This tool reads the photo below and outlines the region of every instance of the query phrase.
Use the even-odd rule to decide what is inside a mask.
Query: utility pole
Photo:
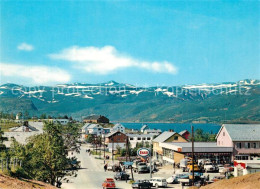
[[[194,129],[192,125],[191,124],[192,134],[192,186],[194,186]]]
[[[112,160],[114,166],[114,146],[113,135],[111,139],[112,141]]]
[[[150,144],[150,158],[149,156],[150,160],[149,158],[150,164],[150,179],[152,179],[152,141]]]
[[[132,168],[132,164],[131,167],[131,174],[132,180],[134,180],[133,169]],[[130,150],[129,145],[128,148],[128,153],[129,161],[131,161],[130,154]],[[127,138],[127,145],[129,144],[128,137]]]
[[[104,165],[105,163],[105,133],[103,131],[104,139]]]

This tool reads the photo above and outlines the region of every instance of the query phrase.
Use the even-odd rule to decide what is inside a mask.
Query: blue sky
[[[1,1],[1,52],[0,56],[1,84],[9,82],[27,85],[50,85],[60,83],[72,83],[76,82],[97,83],[112,80],[120,82],[142,85],[173,85],[235,81],[248,78],[259,79],[260,71],[259,63],[260,59],[260,3],[255,1],[150,1],[45,1]]]

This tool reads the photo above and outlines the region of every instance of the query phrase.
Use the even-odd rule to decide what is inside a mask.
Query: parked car
[[[116,175],[114,177],[115,180],[129,180],[130,175],[124,172],[120,172],[116,173]]]
[[[109,171],[112,171],[113,169],[113,165],[109,164],[107,167],[108,172]]]
[[[150,189],[152,187],[152,183],[149,182],[149,180],[137,180],[136,182],[132,183],[132,189]]]
[[[179,183],[179,178],[182,178],[184,176],[188,177],[188,173],[182,173],[178,174],[175,174],[170,177],[166,180],[168,182],[166,183],[175,184]]]
[[[234,171],[234,166],[232,166],[229,164],[225,164],[224,167],[227,169],[229,169],[227,170],[231,172]]]
[[[217,171],[220,173],[225,173],[226,170],[225,169],[224,165],[220,164],[218,164],[217,167]]]
[[[113,178],[105,178],[107,179],[103,182],[102,187],[104,189],[112,188],[116,188],[116,186]]]
[[[150,183],[152,183],[152,186],[157,187],[155,188],[162,187],[167,187],[167,183],[166,179],[159,177],[155,177],[151,179],[150,178]]]
[[[214,163],[208,162],[207,162],[204,164],[204,168],[205,172],[215,172],[216,171],[216,167],[212,164]]]
[[[142,173],[146,173],[150,172],[150,170],[148,166],[147,167],[147,163],[141,162],[137,162],[133,164],[133,168],[134,172]]]

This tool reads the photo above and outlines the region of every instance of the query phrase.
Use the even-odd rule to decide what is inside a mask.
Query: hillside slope
[[[260,172],[252,174],[251,174],[234,178],[226,180],[222,180],[212,184],[202,187],[200,188],[203,189],[259,189],[260,187]]]
[[[15,178],[10,177],[5,175],[0,174],[0,188],[3,189],[56,189],[56,187],[52,186],[42,182],[30,180],[19,180]]]

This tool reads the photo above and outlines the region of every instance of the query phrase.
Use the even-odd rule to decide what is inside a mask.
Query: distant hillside
[[[39,115],[43,113],[54,115],[62,115],[67,114],[79,119],[83,116],[90,114],[102,114],[107,116],[114,121],[139,122],[216,122],[220,123],[226,121],[243,122],[260,121],[260,80],[246,80],[235,82],[229,82],[214,84],[188,85],[180,86],[141,87],[137,87],[129,84],[124,84],[113,81],[97,84],[85,84],[81,83],[57,85],[53,87],[47,86],[27,87],[14,84],[7,84],[0,86],[0,110],[7,112],[29,111],[31,115]]]

